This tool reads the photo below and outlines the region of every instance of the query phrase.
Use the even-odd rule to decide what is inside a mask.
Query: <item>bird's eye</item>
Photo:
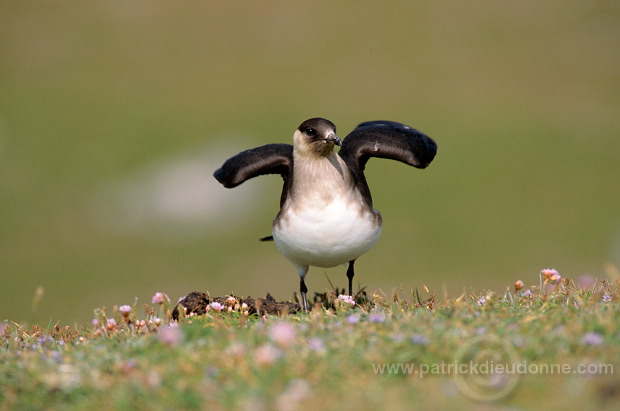
[[[311,137],[313,137],[317,135],[317,131],[314,129],[310,127],[306,127],[304,130],[305,134],[306,134]]]

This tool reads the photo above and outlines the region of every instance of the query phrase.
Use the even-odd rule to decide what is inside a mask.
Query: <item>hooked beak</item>
[[[323,140],[327,141],[332,142],[337,145],[340,146],[342,142],[340,138],[334,133],[329,133],[327,137]]]

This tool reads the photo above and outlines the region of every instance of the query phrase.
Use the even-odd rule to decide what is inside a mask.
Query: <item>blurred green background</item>
[[[464,290],[502,289],[519,278],[533,285],[541,268],[554,267],[566,276],[604,276],[606,263],[620,263],[620,3],[613,1],[372,1],[306,2],[281,1],[170,2],[158,1],[27,2],[3,1],[0,6],[0,319],[44,323],[51,321],[87,323],[94,307],[147,302],[156,291],[166,292],[174,300],[193,290],[261,296],[267,292],[286,300],[299,288],[296,271],[271,244],[256,241],[268,233],[278,208],[281,180],[263,176],[231,191],[220,187],[210,175],[223,161],[240,150],[272,142],[289,142],[296,127],[307,118],[321,115],[335,122],[342,138],[361,121],[384,119],[405,122],[433,137],[440,147],[434,164],[422,171],[386,160],[371,160],[366,175],[386,225],[379,245],[358,261],[356,280],[372,291],[412,290],[427,285],[434,293],[456,297]],[[311,269],[307,280],[311,292],[346,283],[345,268]],[[40,286],[45,291],[39,305],[33,308],[33,297]]]

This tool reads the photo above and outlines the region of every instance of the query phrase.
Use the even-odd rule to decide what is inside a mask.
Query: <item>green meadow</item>
[[[604,282],[580,288],[567,278],[552,282],[540,279],[541,285],[510,288],[503,293],[478,293],[447,300],[425,292],[412,295],[372,295],[360,306],[340,296],[332,296],[330,308],[317,306],[309,313],[275,315],[251,314],[234,297],[223,304],[212,302],[204,315],[186,317],[170,324],[171,302],[162,294],[155,295],[151,303],[96,308],[91,326],[76,329],[55,325],[27,328],[15,323],[0,323],[0,409],[108,409],[112,410],[159,409],[327,410],[424,409],[472,410],[583,409],[617,410],[620,343],[618,282]]]

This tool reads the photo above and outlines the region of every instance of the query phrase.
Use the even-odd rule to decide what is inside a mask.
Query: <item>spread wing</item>
[[[284,184],[281,199],[281,206],[287,197],[289,177],[292,173],[293,155],[293,146],[289,144],[268,144],[259,147],[244,151],[228,159],[219,169],[214,172],[214,176],[225,188],[232,188],[241,184],[247,180],[261,175],[270,174],[280,174],[284,180]]]
[[[417,168],[426,168],[433,160],[437,151],[437,145],[430,137],[404,124],[388,121],[371,121],[362,123],[355,128],[343,141],[339,154],[357,179],[358,186],[368,204],[372,207],[372,199],[363,173],[368,159],[374,157],[397,160]]]

